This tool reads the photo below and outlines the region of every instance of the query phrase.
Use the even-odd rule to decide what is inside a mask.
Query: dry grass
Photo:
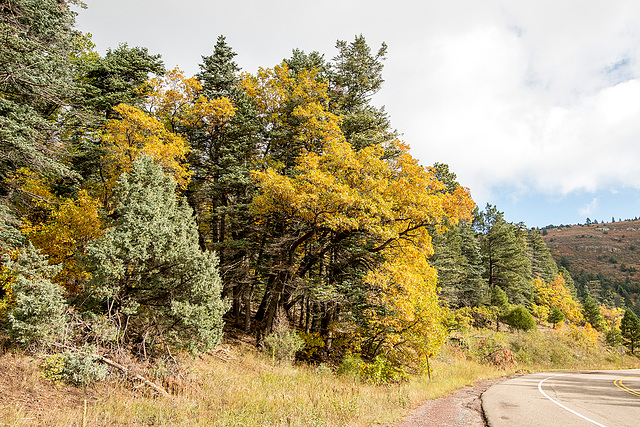
[[[218,426],[367,426],[397,421],[425,400],[436,398],[481,379],[490,379],[512,374],[518,370],[555,369],[557,364],[567,363],[569,369],[620,367],[619,358],[599,348],[587,354],[581,348],[575,351],[566,347],[567,343],[544,334],[496,334],[491,331],[471,331],[461,337],[462,341],[445,347],[439,357],[432,361],[433,378],[417,377],[406,383],[383,386],[372,385],[347,376],[336,376],[327,370],[305,365],[274,364],[269,358],[246,347],[234,347],[222,358],[215,354],[185,361],[187,372],[186,378],[166,385],[176,391],[171,398],[159,398],[149,395],[147,390],[112,381],[84,390],[53,383],[41,377],[37,360],[7,353],[0,357],[0,424],[13,426],[30,425],[65,426],[190,426],[195,425]],[[485,343],[490,337],[507,346],[516,344],[514,354],[521,360],[517,366],[496,367],[480,362],[473,348],[479,343]],[[564,352],[574,352],[566,358],[552,363],[544,360]],[[636,358],[626,357],[627,366],[639,366]]]

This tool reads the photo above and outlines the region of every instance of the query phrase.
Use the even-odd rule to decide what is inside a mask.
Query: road
[[[558,373],[542,373],[517,377],[492,386],[482,395],[482,405],[488,425],[492,427],[535,426],[604,426],[608,427],[623,426],[640,426],[640,370],[600,371],[589,371]]]

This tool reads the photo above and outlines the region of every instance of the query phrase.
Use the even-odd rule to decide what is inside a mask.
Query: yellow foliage
[[[604,305],[601,305],[601,311],[605,320],[609,327],[614,326],[620,327],[621,320],[624,317],[625,309],[620,307],[616,307],[608,308]]]
[[[571,323],[578,324],[584,320],[579,303],[574,300],[562,274],[558,274],[551,282],[547,283],[539,277],[534,280],[533,284],[536,292],[535,299],[536,304],[550,308],[556,305]]]
[[[292,221],[300,221],[312,229],[332,231],[336,234],[354,232],[362,233],[363,243],[376,246],[375,251],[383,255],[384,261],[366,275],[365,281],[370,290],[369,301],[374,305],[368,314],[367,330],[363,334],[374,338],[386,358],[397,363],[420,367],[441,345],[446,334],[443,324],[446,309],[441,306],[437,296],[437,275],[426,259],[433,251],[427,226],[469,220],[474,204],[466,190],[453,194],[444,193],[444,187],[430,171],[420,166],[409,154],[407,146],[397,143],[403,152],[393,161],[383,160],[383,149],[374,145],[356,152],[349,144],[340,140],[329,139],[323,146],[321,154],[307,152],[301,156],[291,176],[285,175],[272,168],[254,174],[259,190],[253,201],[253,208],[258,217],[276,213]]]
[[[265,126],[273,130],[278,130],[284,140],[274,140],[273,144],[289,144],[293,141],[308,151],[317,151],[322,145],[331,140],[340,142],[344,139],[340,129],[340,118],[329,111],[328,83],[318,80],[317,70],[304,70],[294,76],[290,71],[285,63],[270,69],[260,68],[255,77],[244,73],[241,85],[248,95],[254,99],[259,113],[265,122]]]
[[[121,118],[111,120],[104,126],[103,139],[107,149],[108,157],[105,167],[105,174],[108,178],[107,189],[112,189],[121,173],[129,171],[135,159],[142,154],[147,154],[164,167],[167,172],[171,173],[182,188],[186,187],[191,175],[185,162],[188,151],[188,144],[182,137],[170,131],[157,119],[137,108],[124,104],[120,104],[114,108]]]
[[[108,153],[103,172],[107,181],[106,185],[107,193],[112,189],[121,173],[129,171],[135,159],[142,154],[150,155],[158,164],[162,165],[166,173],[172,174],[181,189],[185,189],[192,175],[185,160],[190,148],[186,138],[176,131],[182,128],[197,129],[209,134],[215,133],[217,128],[225,124],[235,114],[235,108],[227,98],[209,99],[200,94],[202,87],[196,78],[186,78],[181,70],[177,68],[166,73],[164,77],[151,80],[150,84],[153,89],[148,99],[148,106],[151,112],[145,112],[137,108],[124,104],[118,105],[114,109],[120,118],[108,121],[103,131],[102,138]]]
[[[447,335],[444,325],[446,310],[441,304],[437,296],[437,272],[427,264],[425,256],[419,248],[411,245],[396,246],[385,251],[386,261],[377,269],[369,273],[365,279],[371,289],[369,299],[374,306],[367,314],[368,328],[373,336],[378,336],[380,349],[386,358],[398,364],[424,369],[428,358],[437,353]]]
[[[21,231],[29,238],[33,245],[47,255],[51,264],[62,264],[63,268],[54,279],[58,283],[64,286],[69,292],[74,293],[81,291],[83,283],[88,279],[88,274],[79,260],[79,256],[84,252],[84,246],[91,240],[101,237],[103,230],[98,208],[98,201],[88,195],[85,190],[81,190],[76,199],[53,200],[49,203],[42,201],[38,202],[48,213],[46,219],[38,222],[25,220]]]
[[[150,109],[156,118],[163,122],[169,130],[174,131],[180,126],[192,128],[199,128],[212,133],[215,132],[215,128],[224,124],[235,114],[235,108],[229,99],[224,97],[213,99],[209,99],[201,94],[202,84],[194,77],[186,78],[180,68],[166,72],[162,77],[152,79],[150,84],[153,89],[148,100]]]

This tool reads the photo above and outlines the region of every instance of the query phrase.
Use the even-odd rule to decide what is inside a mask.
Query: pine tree
[[[635,348],[640,341],[640,321],[635,313],[628,307],[621,322],[620,331],[625,345],[630,349],[631,353],[634,353]]]
[[[591,296],[587,296],[583,302],[583,310],[586,321],[590,323],[597,331],[602,331],[604,327],[604,318],[600,308],[596,302]]]
[[[498,211],[494,206],[488,205],[485,210],[476,220],[480,233],[481,251],[483,257],[485,270],[484,276],[491,288],[498,286],[504,290],[512,303],[524,304],[532,300],[533,290],[529,281],[530,277],[531,265],[526,253],[525,232],[523,225],[515,225],[504,220],[502,212]]]
[[[532,229],[527,232],[527,253],[530,260],[531,268],[531,272],[534,277],[538,276],[548,282],[552,280],[558,273],[558,268],[556,263],[551,255],[551,253],[540,234],[537,230]]]
[[[332,110],[343,118],[341,128],[346,139],[356,150],[372,145],[379,144],[393,140],[397,134],[390,127],[390,121],[384,107],[378,108],[371,105],[371,97],[381,89],[384,81],[382,74],[387,51],[387,46],[384,42],[374,55],[364,36],[359,35],[351,43],[341,40],[337,41],[336,46],[339,52],[332,60],[329,74],[330,86],[332,97]]]
[[[564,321],[565,317],[565,316],[562,312],[558,307],[554,305],[551,309],[551,310],[548,316],[548,321],[553,324],[554,330],[555,328],[557,323]]]
[[[118,204],[114,213],[115,221],[103,238],[93,242],[88,250],[94,269],[89,288],[90,294],[100,302],[105,313],[119,325],[125,342],[138,342],[144,351],[162,343],[194,349],[204,349],[217,345],[222,337],[222,316],[228,308],[226,303],[220,299],[221,285],[215,254],[199,249],[198,234],[192,211],[184,199],[179,203],[175,196],[176,183],[154,164],[150,157],[144,156],[135,161],[131,173],[122,175],[116,189]]]
[[[213,132],[203,133],[193,129],[184,130],[193,148],[188,159],[194,176],[188,191],[188,198],[197,213],[202,246],[217,251],[220,258],[220,267],[224,274],[224,294],[232,296],[233,308],[233,318],[238,322],[244,318],[245,329],[249,329],[249,316],[251,311],[249,294],[248,261],[251,257],[253,229],[253,219],[248,209],[255,190],[251,174],[257,157],[260,129],[255,106],[244,91],[239,86],[240,80],[237,74],[241,68],[233,61],[236,54],[227,43],[224,36],[219,36],[212,55],[203,57],[197,77],[202,83],[202,94],[210,99],[226,97],[234,104],[235,113],[228,123],[215,128]],[[244,316],[240,313],[244,302]]]

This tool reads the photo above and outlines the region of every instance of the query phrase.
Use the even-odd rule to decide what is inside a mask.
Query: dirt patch
[[[486,426],[481,406],[481,395],[492,385],[504,381],[505,378],[491,380],[484,380],[478,381],[475,385],[458,390],[444,397],[430,401],[417,408],[404,420],[397,424],[400,427],[439,427],[443,426],[452,427],[482,427]]]

